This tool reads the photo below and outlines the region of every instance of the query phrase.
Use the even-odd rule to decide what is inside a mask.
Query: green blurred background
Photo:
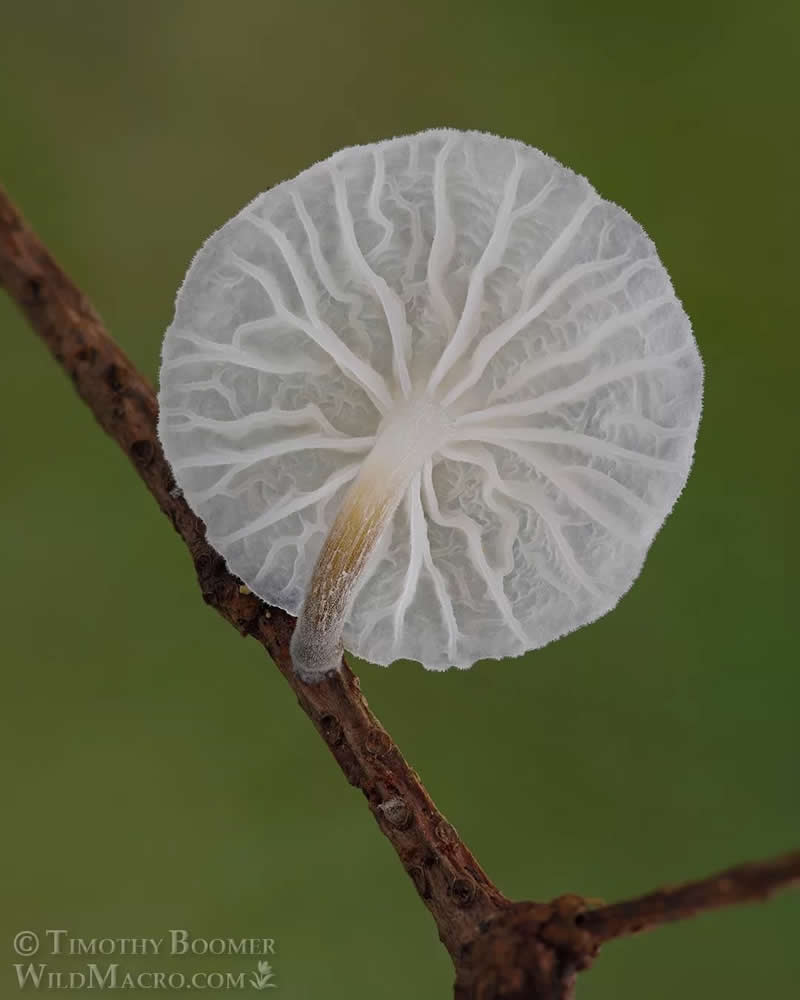
[[[795,2],[541,3],[422,2],[55,2],[0,2],[0,177],[54,253],[93,300],[119,342],[149,377],[157,374],[160,340],[188,262],[202,240],[255,194],[342,146],[444,124],[495,131],[537,145],[589,177],[603,194],[627,207],[653,236],[693,322],[707,368],[706,402],[694,472],[632,592],[609,617],[521,660],[435,676],[410,663],[389,670],[355,664],[371,703],[446,813],[503,891],[519,899],[574,891],[611,900],[787,849],[800,841],[797,639],[798,479],[798,108],[800,9]],[[114,444],[105,438],[11,304],[0,297],[0,376],[3,660],[0,995],[18,995],[10,938],[21,929],[64,928],[84,937],[159,936],[174,926],[204,937],[272,936],[278,940],[273,964],[281,997],[443,998],[451,992],[451,967],[428,916],[357,792],[349,788],[274,666],[202,604],[186,552]],[[787,894],[766,905],[727,911],[609,947],[581,984],[579,997],[601,1000],[792,996],[800,989],[800,899]],[[251,959],[174,959],[137,965],[169,971],[250,970]]]

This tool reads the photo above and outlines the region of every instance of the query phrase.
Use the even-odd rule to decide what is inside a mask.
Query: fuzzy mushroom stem
[[[315,683],[339,668],[343,652],[342,635],[344,626],[364,572],[386,527],[402,500],[414,476],[449,435],[453,423],[437,402],[423,396],[405,401],[384,420],[374,445],[344,499],[317,560],[291,642],[291,655],[295,671],[306,683]]]

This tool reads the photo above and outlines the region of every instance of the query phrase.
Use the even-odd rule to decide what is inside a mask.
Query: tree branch
[[[274,660],[350,783],[361,789],[383,834],[388,838],[433,919],[456,968],[456,998],[488,1000],[570,1000],[577,973],[589,966],[603,942],[724,905],[764,898],[778,889],[800,882],[800,852],[760,864],[744,865],[705,880],[594,910],[581,896],[567,895],[548,903],[512,903],[495,886],[433,802],[426,789],[367,705],[357,679],[344,662],[340,673],[311,687],[301,683],[292,669],[288,646],[295,620],[281,610],[268,607],[227,571],[222,557],[207,544],[202,522],[192,513],[177,487],[157,437],[157,401],[152,388],[110,337],[89,301],[63,272],[0,187],[0,281],[63,368],[103,429],[118,443],[189,549],[204,599],[242,634],[254,637]]]
[[[163,512],[168,516],[192,555],[204,599],[243,635],[251,635],[265,648],[295,692],[300,705],[317,728],[349,782],[362,790],[383,834],[388,838],[437,925],[441,939],[452,956],[506,900],[432,801],[425,788],[370,709],[351,670],[344,663],[340,673],[314,686],[304,685],[293,672],[288,646],[295,619],[279,609],[268,607],[227,571],[222,557],[207,544],[203,523],[193,514],[177,489],[157,435],[157,400],[151,386],[111,338],[89,301],[64,273],[0,187],[0,281],[73,382],[76,390],[102,427],[126,453]]]
[[[780,889],[800,884],[800,851],[796,851],[768,861],[739,865],[707,878],[670,888],[661,889],[638,898],[587,911],[577,918],[577,923],[581,928],[591,933],[599,944],[624,936],[652,929],[666,923],[688,918],[717,908],[765,899]]]

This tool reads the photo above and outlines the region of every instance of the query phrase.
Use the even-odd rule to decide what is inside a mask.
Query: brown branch
[[[226,570],[223,559],[207,544],[203,525],[181,497],[157,437],[157,401],[152,388],[111,338],[91,304],[57,264],[0,187],[0,281],[63,368],[103,429],[119,444],[188,547],[196,569],[204,599],[242,634],[252,636],[266,649],[294,691],[350,783],[362,790],[384,835],[388,838],[437,924],[440,936],[451,955],[478,931],[479,925],[507,902],[435,805],[418,777],[369,708],[352,671],[344,664],[339,674],[314,686],[304,685],[292,671],[288,645],[295,619],[279,609],[267,607]]]
[[[704,879],[669,888],[662,889],[634,899],[587,911],[578,918],[577,922],[582,929],[591,933],[598,943],[652,929],[666,923],[684,919],[718,908],[765,899],[777,891],[800,883],[800,851],[795,851],[772,860],[740,865]]]
[[[66,372],[104,430],[118,443],[189,549],[204,599],[241,633],[255,638],[273,658],[350,783],[361,789],[382,832],[388,838],[433,919],[456,968],[456,998],[490,1000],[570,1000],[577,973],[589,966],[601,945],[611,939],[721,906],[758,899],[800,880],[800,853],[770,862],[741,866],[715,877],[595,910],[580,896],[567,895],[548,903],[512,903],[491,882],[465,844],[435,806],[426,789],[367,705],[357,679],[344,662],[340,674],[313,686],[304,685],[293,672],[288,649],[294,618],[263,603],[226,570],[223,559],[207,543],[202,523],[189,509],[174,481],[157,436],[157,402],[152,388],[110,337],[88,300],[63,272],[0,187],[0,281]]]

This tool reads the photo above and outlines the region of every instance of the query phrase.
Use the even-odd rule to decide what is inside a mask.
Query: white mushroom
[[[343,646],[375,664],[409,657],[433,669],[516,655],[538,647],[608,612],[632,585],[653,539],[688,477],[701,408],[702,365],[689,323],[649,237],[623,209],[600,198],[588,182],[535,148],[480,133],[437,130],[342,151],[258,197],[207,241],[189,268],[163,348],[160,434],[177,482],[232,572],[266,601],[300,616],[291,646],[295,669],[310,681],[338,668]]]

